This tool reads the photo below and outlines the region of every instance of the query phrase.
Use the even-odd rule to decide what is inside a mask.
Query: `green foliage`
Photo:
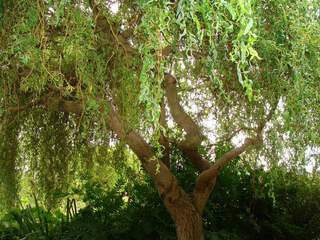
[[[243,239],[316,239],[319,235],[317,224],[314,225],[320,210],[318,204],[314,205],[318,200],[318,188],[312,183],[312,179],[303,175],[297,175],[292,172],[288,172],[281,168],[265,171],[261,169],[253,170],[252,169],[237,165],[227,168],[222,174],[220,183],[218,181],[217,191],[213,194],[211,202],[207,209],[206,213],[209,220],[207,224],[218,229],[222,228],[228,232],[235,233]],[[299,214],[303,212],[308,215],[310,206],[315,211],[303,220]],[[311,234],[305,229],[315,229]],[[271,174],[276,174],[278,178],[271,178]],[[297,211],[298,207],[301,211]],[[210,219],[214,220],[211,223]]]
[[[109,192],[103,192],[101,185],[86,185],[85,197],[84,200],[87,204],[86,208],[81,210],[79,214],[70,225],[70,233],[68,237],[72,240],[78,233],[73,229],[82,229],[81,236],[84,239],[91,237],[94,239],[146,239],[152,238],[157,239],[167,239],[168,235],[172,237],[168,239],[174,239],[174,227],[170,221],[165,221],[164,219],[169,220],[166,212],[158,198],[158,194],[154,191],[149,179],[147,183],[142,182],[130,187],[128,184],[123,184],[120,180],[113,190]],[[97,227],[96,222],[100,223]],[[93,227],[90,222],[94,223]]]
[[[247,155],[248,161],[265,163],[271,171],[253,170],[242,163],[228,168],[220,177],[221,181],[204,218],[209,239],[264,239],[273,237],[277,239],[311,239],[317,237],[319,219],[312,214],[319,210],[316,186],[318,182],[312,182],[303,171],[314,160],[316,179],[319,157],[309,158],[310,153],[318,152],[320,143],[320,87],[320,47],[319,0],[208,0],[116,1],[119,9],[112,12],[113,1],[98,1],[100,6],[94,6],[94,1],[70,0],[26,1],[0,1],[0,189],[1,210],[17,205],[20,195],[23,203],[32,201],[27,194],[33,192],[46,210],[27,208],[15,213],[15,220],[21,225],[12,228],[13,234],[21,237],[31,232],[34,238],[53,236],[56,228],[48,229],[59,219],[49,214],[52,210],[61,207],[66,196],[74,196],[86,206],[61,233],[65,239],[88,238],[98,231],[101,236],[118,239],[172,239],[174,235],[172,223],[151,186],[150,180],[139,175],[140,166],[123,143],[119,143],[108,125],[109,102],[111,98],[119,113],[127,134],[133,129],[146,139],[160,158],[161,148],[158,143],[160,132],[160,104],[164,97],[164,73],[169,72],[175,75],[180,103],[205,134],[209,123],[214,129],[214,138],[207,140],[201,148],[201,154],[211,160],[213,140],[227,137],[238,131],[240,135],[251,136],[273,107],[278,106],[263,133],[264,146]],[[184,189],[190,192],[198,173],[173,145],[172,170],[178,177]],[[180,141],[185,133],[174,124],[166,130],[172,145]],[[63,101],[81,105],[81,113],[61,112]],[[219,156],[229,150],[229,146],[224,149],[220,147],[214,153]],[[129,183],[139,174],[136,185]],[[256,204],[263,208],[257,211]],[[307,229],[310,235],[302,234]],[[80,227],[89,230],[81,232]],[[286,169],[278,169],[282,164]]]
[[[66,221],[64,217],[60,212],[52,213],[45,210],[36,204],[35,207],[28,206],[28,207],[15,210],[11,210],[2,220],[0,227],[0,239],[4,240],[15,239],[19,239],[24,238],[33,240],[44,239],[54,239],[54,236],[58,234],[62,225]]]
[[[0,134],[0,170],[0,189],[1,191],[0,200],[2,204],[0,204],[0,211],[10,207],[14,207],[16,203],[19,186],[19,174],[17,170],[19,166],[18,157],[18,137],[19,125],[14,122],[12,117],[9,117],[4,120],[10,122],[10,129],[1,129]]]
[[[204,215],[204,221],[206,233],[206,239],[220,240],[237,239],[293,239],[306,240],[315,239],[320,236],[319,221],[320,212],[319,197],[319,179],[313,179],[309,176],[290,172],[282,168],[276,168],[271,170],[253,169],[240,161],[226,168],[220,176],[216,190],[210,199]],[[83,187],[78,193],[86,204],[76,215],[68,214],[72,218],[68,220],[67,214],[55,213],[44,210],[37,205],[34,209],[29,207],[13,211],[3,219],[0,229],[0,239],[14,239],[14,236],[30,236],[30,239],[121,239],[133,240],[138,239],[175,239],[175,232],[173,223],[152,185],[151,178],[142,176],[127,181],[123,178],[119,179],[115,185],[107,190],[102,183],[85,180]],[[192,169],[179,169],[178,178],[182,185],[189,185]],[[274,173],[278,178],[269,177]]]
[[[165,63],[162,58],[162,51],[168,44],[163,39],[163,32],[168,30],[166,29],[170,16],[168,10],[168,6],[156,2],[150,1],[151,2],[141,4],[142,11],[144,11],[142,21],[137,30],[140,36],[144,36],[144,43],[140,45],[139,52],[143,60],[143,63],[140,75],[140,87],[139,102],[146,104],[146,118],[149,121],[150,127],[157,123],[160,116],[160,105],[163,95],[162,85],[165,67]],[[157,131],[160,126],[156,126]]]
[[[316,133],[319,128],[319,57],[319,25],[317,11],[319,4],[315,1],[253,1],[189,1],[181,0],[174,3],[170,1],[139,1],[119,2],[119,12],[111,13],[108,4],[101,4],[99,14],[104,21],[92,17],[90,2],[66,1],[31,2],[23,0],[16,4],[2,2],[0,76],[0,116],[8,115],[10,106],[23,106],[31,102],[38,102],[49,94],[46,105],[51,112],[60,109],[59,100],[79,101],[85,106],[81,117],[67,116],[62,122],[60,114],[45,113],[36,108],[34,118],[51,118],[51,122],[61,122],[46,133],[48,139],[60,141],[65,136],[63,146],[78,141],[76,131],[94,132],[93,128],[98,130],[101,139],[108,133],[106,121],[108,110],[106,101],[111,94],[128,129],[138,129],[158,149],[160,104],[163,97],[163,78],[166,71],[174,72],[179,81],[178,89],[183,105],[193,108],[196,104],[200,111],[209,114],[213,104],[220,110],[213,113],[221,132],[241,128],[254,128],[272,104],[280,99],[284,109],[277,112],[279,118],[273,122],[273,140],[266,145],[282,146],[278,149],[294,148],[296,161],[302,161],[301,157],[308,147],[316,147],[320,142]],[[20,114],[19,118],[26,136],[34,134],[34,126],[28,114]],[[129,46],[125,46],[118,34],[130,31]],[[37,155],[38,148],[27,144],[25,149],[20,146],[21,152],[33,152]],[[50,147],[40,146],[42,155],[52,156]],[[269,154],[268,159],[278,159],[279,150],[276,154]],[[68,154],[55,156],[67,165],[63,160]],[[278,140],[289,134],[288,141]],[[170,52],[168,56],[162,55],[166,48]],[[25,159],[18,150],[21,162]],[[1,125],[5,125],[7,121],[1,120]],[[72,158],[75,162],[81,158]]]

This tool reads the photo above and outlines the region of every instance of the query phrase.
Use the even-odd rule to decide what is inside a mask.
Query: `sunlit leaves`
[[[214,2],[206,1],[179,1],[177,5],[176,19],[176,23],[180,29],[180,33],[179,37],[184,43],[183,48],[189,56],[191,51],[195,51],[202,46],[207,49],[208,54],[207,63],[209,72],[208,73],[212,80],[221,86],[221,81],[214,72],[218,70],[219,66],[218,63],[222,60],[217,58],[216,52],[219,45],[223,43],[229,52],[227,57],[236,65],[238,77],[238,80],[244,88],[249,99],[252,100],[252,80],[249,79],[248,75],[251,66],[256,61],[261,59],[254,45],[257,39],[257,34],[256,25],[257,17],[254,12],[254,1],[218,1]]]
[[[230,54],[232,62],[236,62],[238,79],[241,84],[245,89],[249,100],[252,100],[253,96],[252,87],[252,80],[248,79],[248,74],[252,60],[260,59],[257,52],[254,48],[254,44],[257,38],[254,27],[254,15],[253,11],[254,7],[254,1],[231,1],[230,3],[226,3],[228,10],[231,14],[234,21],[233,24],[236,25],[237,33],[236,38],[232,42],[233,46],[233,50]]]
[[[159,130],[158,120],[160,116],[160,104],[163,94],[162,86],[164,70],[164,63],[162,59],[162,49],[167,45],[164,34],[168,27],[166,21],[169,17],[168,6],[153,2],[149,2],[142,5],[143,9],[145,13],[139,26],[138,31],[144,35],[145,40],[139,47],[139,51],[141,55],[143,63],[140,75],[140,90],[139,101],[144,104],[145,104],[146,108],[145,114],[150,126],[153,126],[158,132]],[[164,12],[161,8],[165,8]]]
[[[112,11],[112,2],[100,1],[99,13],[94,13],[88,1],[30,1],[22,0],[9,11],[5,11],[4,28],[0,33],[0,103],[3,117],[11,106],[20,106],[38,100],[53,92],[62,99],[83,104],[84,109],[80,116],[65,117],[57,116],[50,123],[54,124],[59,121],[67,129],[48,128],[50,134],[67,135],[72,146],[76,146],[74,132],[79,130],[84,144],[97,144],[107,138],[107,125],[108,101],[112,99],[129,133],[133,128],[143,135],[153,147],[158,148],[160,105],[163,98],[163,75],[168,71],[177,78],[177,88],[182,107],[193,114],[195,121],[210,116],[215,121],[213,125],[219,129],[218,134],[241,128],[250,129],[246,133],[251,134],[268,111],[271,104],[280,99],[283,103],[271,125],[277,127],[273,133],[270,126],[268,137],[272,138],[267,144],[268,158],[278,159],[286,150],[295,148],[299,157],[310,144],[319,144],[319,137],[316,133],[319,127],[319,45],[319,2],[307,0],[299,1],[277,0],[235,0],[123,1],[117,2],[118,11]],[[57,147],[51,140],[67,144],[54,136],[47,135],[41,143],[33,141],[34,146],[41,145],[42,156],[53,155],[52,150],[43,146],[47,142]],[[33,135],[32,123],[22,113],[18,118],[26,121],[25,128]],[[26,112],[46,109],[50,104],[58,106],[58,102],[31,107]],[[179,139],[183,132],[173,124],[171,137]],[[48,120],[46,114],[42,112],[34,118],[40,122]],[[42,128],[34,134],[44,135],[45,125],[37,125]],[[27,148],[33,150],[31,143]]]

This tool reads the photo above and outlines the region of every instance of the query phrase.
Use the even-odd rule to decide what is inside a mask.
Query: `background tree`
[[[94,146],[107,146],[118,140],[127,145],[137,156],[143,168],[152,178],[162,200],[175,223],[178,239],[203,239],[202,214],[222,168],[242,153],[252,149],[245,158],[255,164],[277,165],[290,163],[290,167],[303,168],[308,162],[308,156],[319,149],[319,39],[319,3],[315,1],[208,1],[37,1],[1,2],[1,89],[0,93],[1,135],[1,169],[2,187],[9,197],[8,205],[13,205],[18,186],[10,187],[24,171],[35,170],[32,178],[47,192],[53,189],[63,189],[72,178],[76,167],[91,168],[94,155]],[[192,190],[187,192],[179,184],[171,170],[172,166],[183,168],[183,162],[172,159],[173,151],[178,151],[194,166],[197,176]],[[240,142],[222,153],[215,152],[215,145],[234,140]],[[48,197],[48,207],[55,203]]]

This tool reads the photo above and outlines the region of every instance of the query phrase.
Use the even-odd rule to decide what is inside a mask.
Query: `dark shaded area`
[[[266,171],[259,169],[253,170],[248,167],[233,164],[225,169],[220,176],[217,186],[209,202],[204,215],[206,238],[210,240],[243,239],[252,240],[257,239],[265,240],[274,239],[313,240],[320,236],[320,194],[319,181],[311,178],[305,174],[299,174],[279,168]],[[162,239],[166,240],[175,239],[175,227],[153,186],[148,178],[144,183],[136,181],[129,183],[121,179],[111,191],[106,192],[100,184],[85,183],[82,197],[87,206],[76,213],[69,202],[69,210],[67,215],[55,212],[47,212],[39,206],[12,211],[3,219],[0,229],[0,239],[4,240],[25,238],[26,239],[77,239],[90,240],[101,239],[124,240]],[[182,185],[189,186],[195,176],[191,165],[189,169],[174,169]]]

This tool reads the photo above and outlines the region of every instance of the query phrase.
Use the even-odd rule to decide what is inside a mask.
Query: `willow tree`
[[[320,37],[319,2],[314,0],[225,0],[133,1],[37,0],[1,1],[0,83],[1,147],[2,179],[8,180],[3,185],[16,183],[14,178],[24,161],[30,161],[31,155],[27,158],[17,157],[23,138],[35,139],[41,133],[48,137],[28,142],[29,152],[44,152],[40,169],[44,174],[55,169],[52,156],[63,161],[69,157],[60,148],[66,149],[88,144],[82,141],[76,143],[77,132],[85,131],[98,136],[91,144],[97,144],[111,138],[119,140],[127,145],[136,155],[145,171],[151,176],[165,206],[175,223],[178,240],[203,239],[202,214],[221,170],[231,161],[246,151],[243,159],[266,164],[284,164],[291,162],[290,166],[298,167],[306,164],[308,152],[319,147],[320,111],[319,62]],[[185,159],[193,164],[198,175],[192,192],[187,192],[181,187],[170,169],[181,162],[173,161],[172,150],[178,150]],[[215,153],[215,145],[225,143],[233,143],[231,149],[222,154]]]

